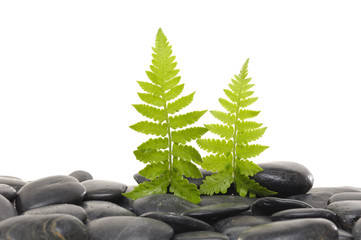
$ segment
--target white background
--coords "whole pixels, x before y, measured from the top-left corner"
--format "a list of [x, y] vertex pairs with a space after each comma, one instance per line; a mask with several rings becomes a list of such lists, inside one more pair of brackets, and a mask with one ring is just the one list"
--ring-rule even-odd
[[[360, 171], [361, 101], [360, 87], [361, 75], [361, 8], [356, 1], [276, 1], [202, 1], [81, 1], [0, 1], [0, 175], [10, 175], [30, 180], [57, 174], [67, 174], [79, 169], [88, 171], [97, 179], [120, 181], [127, 184], [136, 184], [131, 176], [145, 166], [134, 159], [133, 151], [148, 137], [131, 130], [128, 126], [144, 119], [130, 104], [140, 103], [137, 92], [141, 90], [136, 81], [147, 81], [145, 71], [149, 70], [155, 38], [158, 28], [162, 28], [171, 44], [185, 88], [183, 95], [196, 91], [194, 101], [185, 111], [209, 109], [222, 110], [218, 101], [234, 74], [238, 74], [245, 60], [250, 57], [249, 76], [253, 79], [255, 95], [260, 98], [251, 108], [262, 112], [255, 120], [268, 127], [264, 137], [257, 142], [271, 147], [253, 161], [257, 163], [273, 161], [293, 161], [303, 164], [315, 175], [315, 186], [338, 186], [349, 185], [361, 187]], [[217, 121], [207, 112], [199, 123], [212, 123]]]

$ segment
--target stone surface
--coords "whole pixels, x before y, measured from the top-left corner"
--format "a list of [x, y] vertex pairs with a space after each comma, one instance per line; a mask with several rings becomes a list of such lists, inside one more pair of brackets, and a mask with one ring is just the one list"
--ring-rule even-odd
[[287, 199], [272, 197], [265, 197], [259, 199], [253, 204], [251, 209], [253, 214], [256, 215], [261, 215], [268, 216], [280, 211], [289, 209], [300, 208], [311, 208], [313, 207], [304, 202], [296, 200], [291, 199]]
[[198, 207], [198, 205], [190, 202], [182, 198], [169, 194], [156, 194], [140, 198], [135, 200], [133, 205], [135, 213], [139, 215], [149, 212], [172, 212], [178, 214], [180, 214], [189, 209], [193, 208]]
[[356, 200], [357, 200], [361, 201], [361, 192], [341, 192], [343, 193], [338, 193], [331, 196], [328, 201], [328, 204], [339, 201]]
[[204, 206], [193, 208], [185, 211], [181, 214], [183, 215], [199, 219], [211, 223], [209, 222], [214, 222], [224, 218], [240, 214], [250, 209], [250, 206], [243, 203], [238, 203], [233, 202], [229, 203], [223, 203], [215, 204]]
[[353, 236], [355, 240], [361, 240], [361, 217], [359, 220], [358, 219], [354, 225], [352, 232]]
[[361, 188], [346, 186], [342, 187], [316, 187], [311, 189], [308, 193], [313, 193], [326, 192], [330, 192], [334, 194], [345, 192], [361, 192]]
[[84, 200], [98, 200], [116, 202], [120, 201], [122, 197], [122, 193], [126, 192], [127, 186], [124, 184], [112, 181], [98, 180], [87, 180], [82, 182], [86, 190], [86, 194]]
[[271, 222], [271, 218], [266, 216], [234, 216], [232, 217], [226, 218], [221, 220], [217, 222], [213, 225], [216, 231], [220, 232], [224, 232], [227, 229], [237, 227], [241, 227], [245, 228], [259, 225], [269, 223]]
[[238, 238], [238, 240], [284, 240], [288, 239], [297, 240], [303, 240], [307, 239], [318, 240], [338, 240], [338, 230], [335, 224], [329, 220], [323, 219], [311, 218], [313, 219], [300, 219], [284, 221], [276, 222], [271, 223], [249, 228], [242, 232]]
[[78, 170], [73, 172], [72, 173], [68, 175], [74, 177], [80, 182], [82, 182], [88, 180], [92, 180], [93, 178], [93, 176], [88, 172], [82, 170]]
[[351, 200], [349, 201], [339, 201], [329, 204], [327, 208], [337, 214], [338, 217], [341, 225], [344, 230], [351, 232], [353, 227], [355, 223], [361, 216], [361, 201]]
[[173, 229], [167, 224], [158, 220], [150, 218], [139, 217], [125, 216], [120, 216], [116, 217], [106, 217], [93, 221], [88, 224], [88, 240], [134, 240], [138, 239], [145, 240], [170, 240], [174, 233]]
[[14, 207], [13, 204], [10, 203], [8, 199], [1, 195], [0, 196], [0, 221], [7, 219], [11, 217], [19, 215], [17, 213], [17, 212]]
[[341, 229], [338, 229], [339, 236], [338, 240], [354, 240], [353, 235], [350, 233]]
[[259, 198], [254, 198], [244, 197], [237, 195], [202, 195], [201, 198], [201, 202], [197, 205], [203, 206], [220, 203], [232, 203], [234, 202], [239, 203], [243, 203], [250, 206]]
[[195, 232], [189, 232], [177, 234], [176, 233], [172, 239], [173, 240], [228, 240], [228, 237], [225, 235], [221, 233], [208, 231], [197, 231]]
[[331, 192], [327, 192], [319, 191], [321, 192], [314, 191], [316, 192], [310, 192], [305, 194], [301, 194], [288, 197], [289, 199], [293, 199], [305, 202], [315, 208], [325, 208], [327, 207], [329, 198], [333, 195], [335, 194]]
[[56, 205], [51, 205], [37, 208], [30, 210], [24, 212], [23, 215], [38, 215], [59, 214], [64, 214], [71, 215], [77, 218], [83, 222], [85, 222], [87, 217], [85, 210], [81, 207], [77, 205], [71, 204], [54, 204]]
[[49, 205], [66, 203], [77, 204], [81, 202], [85, 195], [85, 188], [76, 178], [69, 176], [65, 176], [60, 175], [56, 176], [52, 176], [39, 179], [34, 181], [27, 184], [19, 190], [18, 195], [16, 199], [16, 206], [19, 213], [32, 209]]
[[337, 215], [333, 212], [329, 210], [320, 208], [298, 208], [296, 209], [292, 209], [280, 211], [275, 213], [271, 215], [271, 219], [274, 221], [278, 221], [294, 219], [305, 218], [324, 218], [329, 220], [335, 223], [336, 225], [338, 222]]
[[8, 185], [12, 187], [17, 191], [19, 191], [23, 186], [27, 184], [27, 182], [22, 180], [18, 178], [6, 176], [2, 176], [1, 178], [0, 176], [0, 184], [4, 184]]
[[17, 191], [12, 187], [6, 184], [0, 184], [0, 195], [4, 196], [6, 198], [11, 202], [15, 199], [17, 195]]
[[0, 240], [40, 240], [44, 239], [49, 240], [86, 240], [86, 227], [80, 220], [75, 217], [69, 215], [53, 214], [50, 215], [26, 215], [13, 217], [0, 222]]
[[149, 212], [144, 214], [140, 215], [140, 217], [147, 217], [159, 220], [166, 223], [172, 227], [175, 233], [179, 233], [193, 231], [212, 231], [214, 230], [212, 226], [205, 222], [191, 217], [180, 215], [170, 212]]
[[93, 220], [105, 217], [114, 216], [134, 216], [136, 215], [132, 212], [122, 207], [111, 202], [94, 200], [90, 200], [92, 201], [84, 201], [81, 205], [84, 209], [86, 213], [88, 221], [93, 221]]
[[312, 173], [304, 166], [295, 162], [281, 162], [277, 162], [263, 163], [258, 165], [264, 170], [255, 175], [253, 179], [261, 185], [271, 190], [278, 192], [278, 196], [284, 197], [294, 195], [307, 193], [311, 189], [313, 185], [314, 179]]

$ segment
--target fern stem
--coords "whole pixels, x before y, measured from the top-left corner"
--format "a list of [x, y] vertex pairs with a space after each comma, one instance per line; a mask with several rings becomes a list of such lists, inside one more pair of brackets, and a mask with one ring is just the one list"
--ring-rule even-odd
[[170, 126], [169, 115], [168, 113], [166, 101], [164, 103], [164, 107], [165, 117], [167, 125], [168, 145], [168, 152], [169, 168], [168, 166], [169, 172], [169, 180], [170, 184], [172, 182], [173, 166], [172, 149], [172, 136]]
[[237, 101], [237, 105], [236, 107], [237, 111], [236, 111], [234, 127], [233, 138], [233, 148], [232, 165], [232, 173], [233, 181], [235, 184], [236, 180], [236, 148], [237, 144], [236, 143], [237, 131], [238, 131], [236, 122], [237, 123], [239, 111], [239, 104]]

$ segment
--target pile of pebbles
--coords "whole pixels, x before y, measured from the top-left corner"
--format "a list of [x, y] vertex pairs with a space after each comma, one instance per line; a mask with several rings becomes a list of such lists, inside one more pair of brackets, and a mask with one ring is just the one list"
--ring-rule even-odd
[[[0, 240], [129, 240], [139, 239], [170, 240], [260, 240], [283, 239], [342, 240], [361, 239], [361, 188], [351, 187], [335, 187], [313, 188], [313, 176], [307, 168], [295, 162], [272, 162], [259, 165], [265, 170], [254, 176], [256, 181], [270, 189], [278, 192], [277, 196], [272, 197], [252, 198], [237, 196], [231, 190], [227, 194], [208, 196], [202, 196], [200, 204], [195, 204], [171, 194], [155, 194], [132, 201], [121, 194], [130, 191], [133, 187], [118, 182], [94, 179], [87, 171], [76, 171], [68, 175], [51, 176], [28, 182], [14, 177], [0, 176]], [[147, 180], [137, 174], [133, 177], [139, 183]], [[198, 185], [202, 184], [202, 179], [188, 179]], [[212, 173], [202, 170], [204, 177]]]

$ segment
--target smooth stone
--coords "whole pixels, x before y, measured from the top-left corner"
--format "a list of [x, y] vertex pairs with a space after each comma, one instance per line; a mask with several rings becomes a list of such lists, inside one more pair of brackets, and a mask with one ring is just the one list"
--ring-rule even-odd
[[271, 221], [270, 217], [262, 216], [232, 216], [234, 217], [225, 218], [217, 222], [213, 225], [216, 231], [225, 233], [224, 232], [225, 230], [230, 228], [237, 227], [249, 227], [263, 224], [270, 223]]
[[231, 202], [232, 203], [223, 203], [215, 204], [193, 208], [185, 211], [181, 214], [183, 215], [199, 219], [209, 223], [217, 221], [223, 218], [224, 218], [240, 214], [250, 209], [250, 207], [248, 204]]
[[188, 232], [176, 234], [173, 236], [172, 240], [229, 240], [227, 236], [221, 233], [209, 231], [196, 231], [194, 232]]
[[0, 196], [0, 221], [13, 217], [18, 215], [16, 210], [15, 209], [13, 205], [8, 199], [1, 195]]
[[113, 217], [106, 217], [93, 221], [88, 224], [88, 240], [134, 240], [138, 239], [145, 240], [170, 240], [174, 232], [172, 228], [167, 224], [161, 221], [150, 218], [137, 217], [131, 216], [117, 216]]
[[329, 210], [320, 208], [299, 208], [295, 209], [292, 209], [280, 211], [275, 213], [271, 215], [271, 219], [274, 221], [278, 221], [294, 219], [307, 218], [324, 218], [329, 220], [335, 223], [336, 224], [338, 223], [338, 219], [336, 214], [333, 212]]
[[139, 184], [140, 184], [146, 181], [150, 181], [150, 180], [140, 175], [139, 173], [135, 173], [133, 176], [134, 180]]
[[170, 194], [155, 194], [144, 197], [140, 198], [134, 201], [133, 205], [135, 213], [139, 215], [149, 212], [172, 212], [178, 214], [180, 214], [185, 211], [192, 208], [199, 207], [198, 205], [184, 199], [180, 197]]
[[332, 203], [327, 206], [327, 209], [332, 211], [337, 214], [338, 217], [342, 228], [343, 229], [349, 232], [351, 232], [353, 227], [355, 223], [361, 216], [361, 201], [351, 200], [349, 201], [340, 201]]
[[361, 192], [361, 188], [346, 186], [342, 187], [316, 187], [311, 189], [308, 193], [313, 193], [326, 192], [330, 192], [334, 194], [345, 192]]
[[98, 180], [87, 180], [82, 182], [86, 190], [86, 194], [84, 200], [98, 200], [115, 202], [119, 201], [122, 197], [122, 193], [126, 192], [127, 186], [124, 184], [112, 181]]
[[309, 204], [313, 207], [316, 208], [326, 208], [328, 204], [329, 203], [327, 203], [329, 199], [333, 194], [332, 192], [309, 192], [305, 194], [296, 195], [288, 197], [288, 199], [292, 199], [297, 200], [308, 203]]
[[326, 219], [319, 218], [321, 219], [313, 218], [309, 219], [300, 219], [283, 221], [275, 222], [270, 223], [249, 228], [242, 232], [238, 238], [238, 240], [273, 240], [277, 239], [281, 240], [285, 239], [300, 240], [310, 239], [315, 240], [338, 240], [338, 230], [336, 225], [332, 222]]
[[90, 200], [92, 201], [84, 201], [81, 205], [81, 207], [85, 210], [87, 217], [88, 220], [91, 221], [101, 218], [105, 217], [114, 216], [134, 216], [136, 215], [132, 212], [118, 205], [111, 202], [95, 200]]
[[243, 203], [247, 205], [251, 205], [259, 198], [242, 197], [244, 196], [234, 195], [202, 195], [201, 198], [201, 202], [197, 205], [204, 206], [213, 204], [224, 203], [232, 203], [234, 202], [239, 203]]
[[159, 220], [166, 223], [173, 228], [173, 229], [175, 233], [179, 233], [191, 231], [212, 231], [214, 230], [212, 226], [205, 222], [191, 217], [180, 215], [170, 212], [150, 212], [140, 215], [140, 217], [147, 217]]
[[17, 195], [17, 191], [12, 186], [5, 184], [0, 184], [0, 195], [4, 196], [6, 198], [11, 202], [15, 199]]
[[85, 210], [81, 207], [77, 205], [71, 204], [54, 204], [56, 205], [51, 205], [33, 209], [24, 212], [23, 215], [38, 215], [59, 214], [64, 214], [71, 215], [77, 218], [83, 222], [85, 222], [87, 217]]
[[298, 163], [294, 162], [282, 161], [277, 162], [263, 163], [258, 165], [264, 170], [252, 177], [256, 182], [270, 190], [278, 192], [277, 196], [284, 197], [306, 193], [312, 188], [314, 180], [312, 173], [304, 166]]
[[88, 172], [82, 170], [78, 170], [76, 171], [75, 171], [69, 174], [69, 176], [75, 177], [80, 182], [82, 182], [88, 180], [92, 180], [93, 178], [93, 176]]
[[199, 169], [203, 177], [201, 178], [194, 178], [184, 177], [190, 182], [188, 183], [192, 183], [196, 185], [198, 186], [196, 187], [200, 187], [200, 186], [203, 182], [207, 176], [211, 176], [213, 173], [213, 172], [202, 169]]
[[352, 232], [352, 234], [355, 240], [361, 240], [361, 217], [359, 220], [358, 219], [354, 225]]
[[356, 200], [357, 200], [361, 201], [361, 192], [345, 192], [341, 193], [338, 193], [331, 196], [328, 201], [328, 204], [339, 201]]
[[2, 176], [1, 178], [0, 176], [0, 184], [4, 184], [8, 185], [12, 187], [17, 191], [19, 191], [23, 186], [27, 184], [27, 182], [22, 180], [18, 178], [6, 176]]
[[[134, 200], [131, 199], [122, 195], [119, 201], [115, 203], [131, 211], [134, 211], [134, 206], [133, 208]], [[131, 192], [134, 188], [136, 186], [131, 185], [129, 186], [127, 186], [127, 188], [126, 192]]]
[[228, 228], [224, 231], [222, 233], [227, 236], [229, 240], [237, 240], [240, 234], [246, 230], [252, 227], [253, 226], [241, 226], [237, 227], [234, 227]]
[[52, 176], [39, 179], [34, 181], [27, 184], [19, 190], [18, 195], [16, 199], [16, 206], [19, 213], [32, 209], [36, 208], [50, 205], [66, 203], [73, 204], [79, 204], [85, 196], [85, 188], [76, 178], [69, 176], [65, 176], [59, 175], [57, 176]]
[[258, 215], [269, 216], [277, 212], [284, 210], [298, 208], [312, 208], [312, 206], [304, 202], [296, 200], [291, 199], [287, 199], [272, 197], [263, 197], [265, 198], [261, 198], [254, 202], [251, 209], [254, 215]]
[[25, 215], [13, 217], [0, 222], [0, 240], [38, 240], [42, 239], [51, 240], [57, 240], [61, 239], [68, 240], [82, 240], [86, 239], [87, 231], [85, 226], [80, 220], [73, 216], [68, 215], [56, 214], [52, 214], [50, 215]]
[[338, 240], [354, 240], [354, 238], [352, 234], [341, 229], [338, 229], [339, 236]]

